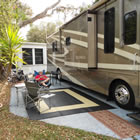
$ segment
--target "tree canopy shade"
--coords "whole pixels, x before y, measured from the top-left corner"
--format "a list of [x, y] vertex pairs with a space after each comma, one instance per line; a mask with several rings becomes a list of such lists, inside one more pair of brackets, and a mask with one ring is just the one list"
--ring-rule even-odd
[[[19, 26], [20, 28], [25, 26], [31, 23], [32, 23], [37, 20], [43, 18], [47, 16], [51, 16], [54, 12], [56, 9], [54, 9], [61, 1], [62, 0], [58, 0], [57, 2], [52, 5], [48, 7], [42, 12], [31, 18], [26, 20], [19, 23]], [[51, 9], [51, 14], [48, 14], [48, 13]]]
[[[52, 5], [48, 7], [42, 12], [33, 17], [31, 17], [32, 13], [32, 11], [30, 7], [24, 4], [23, 4], [18, 0], [0, 0], [0, 28], [4, 27], [3, 26], [3, 24], [7, 24], [10, 23], [14, 24], [18, 24], [20, 28], [25, 26], [31, 23], [32, 23], [37, 20], [43, 18], [47, 16], [51, 16], [56, 9], [54, 9], [60, 2], [62, 0], [59, 0], [55, 3]], [[51, 11], [51, 12], [49, 15], [48, 12], [49, 12]]]
[[80, 13], [86, 10], [92, 6], [90, 5], [83, 5], [79, 7], [79, 13]]
[[94, 4], [95, 3], [99, 1], [100, 0], [95, 0]]
[[23, 21], [24, 20], [26, 20], [31, 17], [32, 13], [32, 11], [30, 7], [24, 4], [23, 4], [18, 0], [0, 0], [0, 27], [3, 27], [3, 25], [8, 24], [17, 24]]
[[76, 15], [76, 13], [78, 9], [73, 7], [72, 5], [67, 5], [66, 7], [62, 6], [57, 7], [57, 6], [61, 1], [62, 0], [57, 0], [55, 3], [50, 6], [49, 6], [40, 13], [33, 17], [31, 17], [32, 13], [32, 11], [30, 7], [26, 5], [21, 3], [20, 0], [0, 0], [0, 23], [1, 25], [1, 21], [7, 23], [11, 23], [15, 24], [16, 23], [21, 28], [36, 21], [37, 20], [48, 16], [48, 17], [52, 15], [55, 11], [60, 13], [60, 12], [64, 14], [64, 21], [66, 20], [67, 14], [71, 12], [71, 14]]

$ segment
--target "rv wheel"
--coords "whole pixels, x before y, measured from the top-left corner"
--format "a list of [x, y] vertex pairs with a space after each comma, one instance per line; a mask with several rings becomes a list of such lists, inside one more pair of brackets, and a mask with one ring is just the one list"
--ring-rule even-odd
[[128, 84], [123, 81], [119, 81], [115, 83], [113, 90], [113, 94], [115, 101], [118, 105], [119, 106], [122, 108], [127, 109], [132, 109], [134, 106], [135, 101], [134, 99], [134, 95], [132, 90]]

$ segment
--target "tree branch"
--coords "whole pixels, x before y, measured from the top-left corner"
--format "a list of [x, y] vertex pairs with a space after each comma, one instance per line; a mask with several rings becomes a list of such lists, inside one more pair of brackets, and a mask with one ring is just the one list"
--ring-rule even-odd
[[[46, 17], [46, 16], [50, 16], [50, 14], [48, 15], [47, 12], [52, 9], [56, 7], [61, 1], [62, 0], [58, 0], [57, 2], [52, 5], [48, 7], [42, 12], [38, 14], [32, 18], [31, 18], [20, 23], [19, 26], [21, 28], [29, 24], [34, 22], [39, 19]], [[52, 14], [54, 11], [55, 10], [52, 10]]]

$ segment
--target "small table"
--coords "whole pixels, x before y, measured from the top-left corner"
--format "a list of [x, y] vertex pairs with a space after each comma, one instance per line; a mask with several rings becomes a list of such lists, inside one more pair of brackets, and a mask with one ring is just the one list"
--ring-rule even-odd
[[19, 100], [18, 93], [18, 89], [25, 87], [25, 84], [24, 83], [20, 83], [15, 85], [17, 96], [17, 105], [18, 107]]

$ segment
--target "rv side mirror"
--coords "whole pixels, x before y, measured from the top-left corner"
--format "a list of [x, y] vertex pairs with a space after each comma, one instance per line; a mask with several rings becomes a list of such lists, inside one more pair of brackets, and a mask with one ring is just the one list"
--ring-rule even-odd
[[52, 51], [55, 52], [55, 43], [53, 41], [52, 46]]
[[69, 46], [71, 43], [71, 38], [70, 37], [66, 37], [66, 46]]

